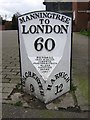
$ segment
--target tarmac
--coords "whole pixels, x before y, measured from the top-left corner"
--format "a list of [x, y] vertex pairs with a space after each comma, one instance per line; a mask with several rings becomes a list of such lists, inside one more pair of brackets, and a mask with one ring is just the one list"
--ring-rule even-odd
[[[35, 100], [37, 104], [34, 103], [32, 99], [28, 104], [27, 108], [21, 105], [21, 106], [14, 105], [16, 104], [10, 99], [9, 98], [16, 92], [18, 92], [16, 89], [20, 82], [20, 71], [19, 52], [18, 39], [18, 35], [17, 31], [13, 31], [11, 30], [9, 31], [0, 31], [0, 34], [2, 34], [2, 62], [0, 62], [0, 69], [2, 65], [2, 70], [0, 70], [0, 79], [2, 79], [2, 118], [89, 118], [89, 114], [90, 110], [89, 108], [90, 104], [88, 100], [88, 77], [89, 75], [88, 70], [89, 62], [90, 64], [88, 57], [88, 37], [81, 35], [78, 33], [73, 33], [73, 37], [72, 56], [72, 78], [73, 82], [77, 89], [76, 90], [74, 93], [67, 93], [59, 98], [55, 101], [48, 104], [46, 106], [36, 99], [34, 97], [34, 102]], [[28, 102], [30, 100], [29, 96], [25, 94], [24, 97], [25, 98], [24, 101], [27, 99]], [[75, 107], [79, 107], [81, 109], [79, 109]], [[56, 107], [58, 108], [60, 109], [56, 109]], [[15, 92], [12, 91], [16, 90]], [[32, 104], [30, 104], [31, 101]], [[45, 108], [43, 107], [44, 105], [45, 107]], [[0, 82], [1, 84], [1, 80]], [[62, 102], [61, 100], [62, 98]], [[59, 103], [58, 101], [59, 99]]]

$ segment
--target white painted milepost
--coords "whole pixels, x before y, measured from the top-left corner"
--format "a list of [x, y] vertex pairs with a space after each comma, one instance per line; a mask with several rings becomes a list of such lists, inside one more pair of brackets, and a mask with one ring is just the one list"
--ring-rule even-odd
[[22, 86], [23, 88], [26, 92], [35, 96], [45, 103], [47, 103], [62, 95], [70, 90], [70, 73], [71, 65], [70, 67], [71, 57], [71, 18], [62, 14], [54, 12], [44, 11], [36, 11], [38, 12], [34, 12], [28, 13], [23, 15], [18, 18], [19, 34], [20, 57], [21, 67]]

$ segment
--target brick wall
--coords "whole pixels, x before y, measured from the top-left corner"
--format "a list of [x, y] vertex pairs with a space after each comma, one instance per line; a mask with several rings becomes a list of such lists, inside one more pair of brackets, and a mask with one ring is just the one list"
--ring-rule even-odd
[[73, 27], [74, 32], [75, 31], [79, 31], [83, 29], [88, 29], [89, 25], [88, 26], [88, 22], [90, 18], [90, 13], [87, 12], [88, 9], [89, 11], [89, 2], [81, 2], [75, 3], [74, 1], [73, 6], [73, 11], [75, 11], [75, 19]]
[[[60, 2], [56, 2], [58, 3], [52, 2], [44, 2], [44, 5], [46, 5], [46, 10], [56, 11], [61, 12], [62, 10], [69, 11], [67, 10], [75, 11], [75, 20], [73, 22], [73, 31], [80, 31], [82, 29], [89, 29], [90, 27], [90, 22], [87, 21], [90, 21], [90, 13], [85, 12], [88, 10], [90, 10], [90, 2], [72, 2], [72, 6], [71, 7], [71, 3], [65, 2], [66, 3]], [[72, 16], [72, 13], [64, 13], [66, 12], [62, 13], [70, 16]], [[57, 3], [58, 5], [58, 7], [54, 7], [56, 6]]]

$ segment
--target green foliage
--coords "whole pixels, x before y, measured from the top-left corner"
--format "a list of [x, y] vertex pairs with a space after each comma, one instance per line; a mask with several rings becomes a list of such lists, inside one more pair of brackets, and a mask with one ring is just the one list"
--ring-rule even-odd
[[88, 36], [90, 36], [90, 30], [82, 30], [81, 29], [80, 34]]
[[85, 100], [88, 100], [88, 79], [87, 81], [85, 77], [85, 80], [83, 77], [82, 80], [79, 80], [78, 87], [80, 90], [83, 97], [87, 99]]
[[20, 101], [17, 102], [13, 105], [18, 106], [22, 106], [22, 102]]
[[[83, 74], [77, 76], [76, 75], [74, 79], [78, 80], [77, 81], [77, 86], [80, 93], [82, 97], [84, 97], [86, 100], [87, 101], [90, 102], [90, 101], [88, 101], [89, 98], [90, 100], [90, 97], [88, 91], [89, 87], [88, 83], [89, 81], [88, 80], [88, 76], [86, 75], [81, 75]], [[90, 104], [90, 103], [89, 102], [89, 104]]]
[[71, 89], [69, 90], [74, 91], [76, 91], [77, 87], [78, 86], [74, 86], [72, 82], [71, 85]]
[[21, 84], [19, 83], [16, 85], [16, 89], [19, 90], [21, 89]]

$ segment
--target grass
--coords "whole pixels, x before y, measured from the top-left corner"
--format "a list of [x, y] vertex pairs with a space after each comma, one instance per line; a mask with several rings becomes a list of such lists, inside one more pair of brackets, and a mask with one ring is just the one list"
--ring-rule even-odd
[[22, 102], [20, 101], [17, 102], [13, 105], [18, 106], [22, 106]]
[[[65, 118], [65, 114], [62, 112], [60, 113], [59, 111], [51, 110], [42, 110], [40, 113], [40, 117], [45, 118], [51, 118], [49, 119], [56, 118]], [[67, 115], [66, 114], [66, 116], [67, 116]]]
[[90, 30], [81, 30], [80, 33], [81, 34], [86, 36], [90, 36]]
[[84, 97], [87, 101], [89, 96], [88, 95], [88, 79], [85, 77], [80, 75], [76, 77], [75, 75], [75, 79], [78, 80], [77, 85], [77, 86], [81, 93], [83, 97]]
[[82, 80], [80, 81], [79, 82], [79, 89], [80, 89], [83, 96], [87, 99], [88, 99], [88, 82], [86, 80]]
[[71, 85], [71, 90], [69, 91], [74, 91], [75, 92], [77, 88], [77, 86], [75, 86], [72, 82]]

